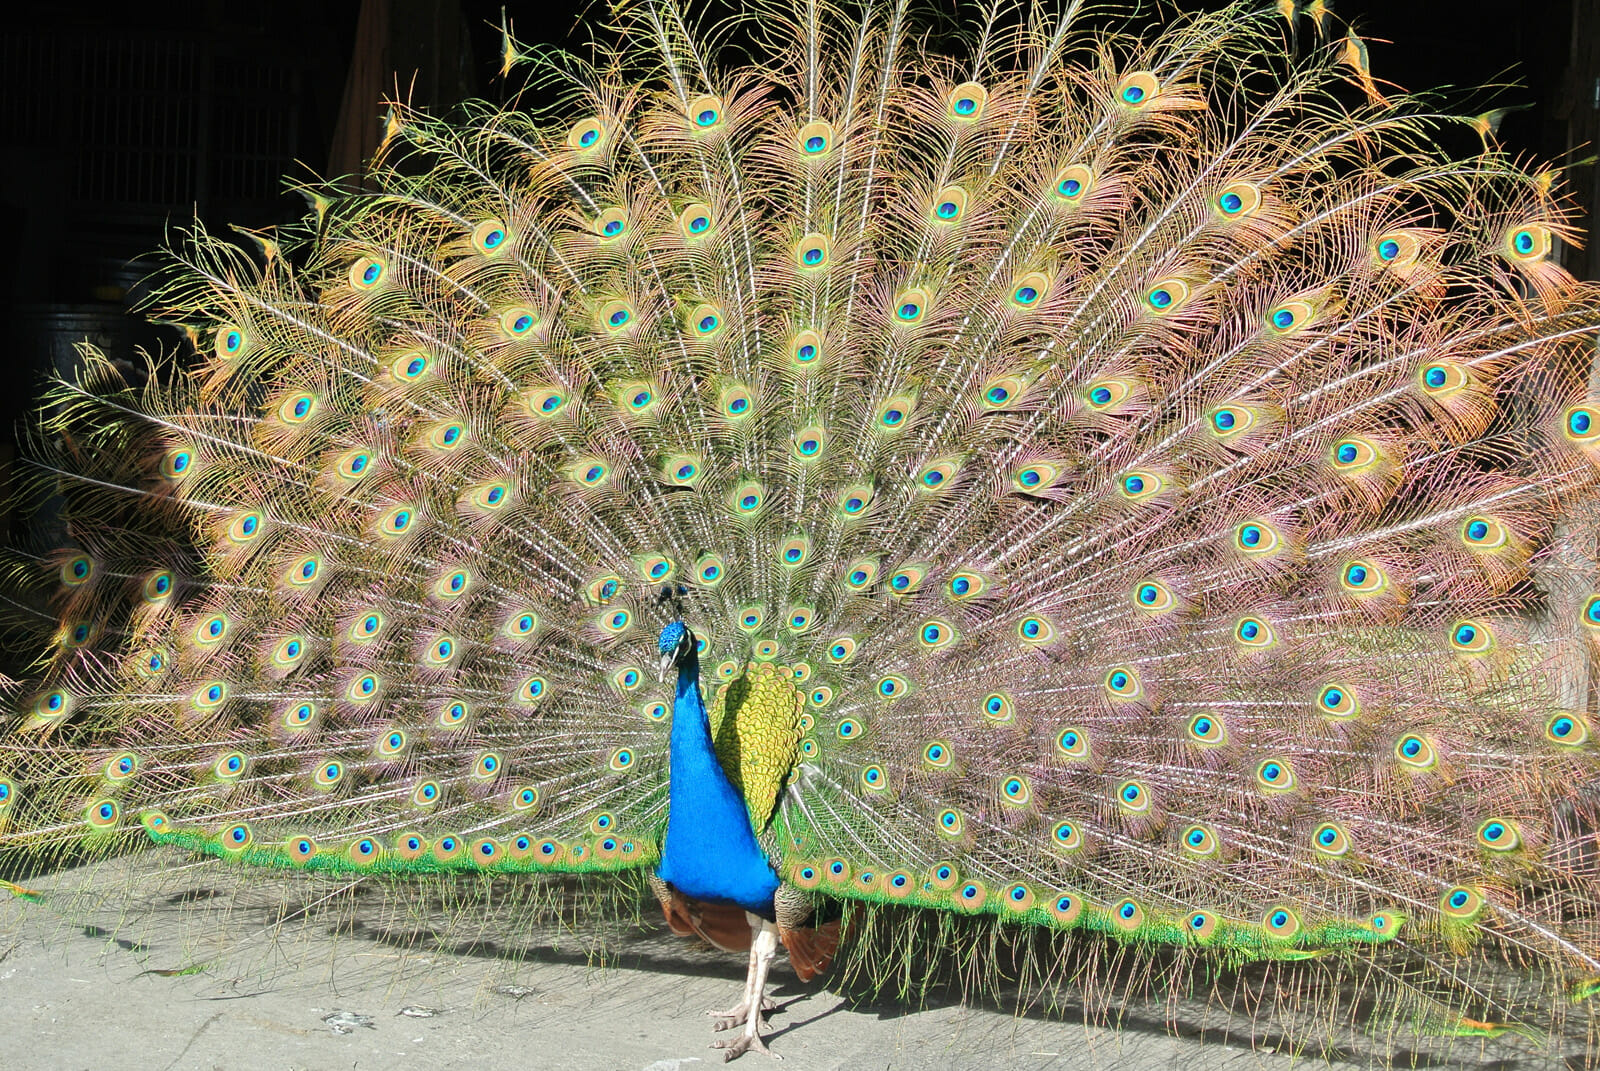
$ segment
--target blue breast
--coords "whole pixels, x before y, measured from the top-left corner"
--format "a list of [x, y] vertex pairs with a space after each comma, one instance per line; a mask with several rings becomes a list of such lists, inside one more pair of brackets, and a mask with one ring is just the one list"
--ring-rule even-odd
[[669, 820], [658, 876], [682, 893], [699, 899], [734, 904], [770, 918], [778, 879], [756, 839], [744, 802], [723, 771], [712, 744], [708, 719], [698, 684], [698, 661], [691, 653], [679, 670], [670, 743]]

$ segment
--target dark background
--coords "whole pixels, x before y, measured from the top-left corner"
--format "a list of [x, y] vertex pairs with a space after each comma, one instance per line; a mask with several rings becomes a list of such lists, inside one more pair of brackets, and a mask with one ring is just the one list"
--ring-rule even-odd
[[[25, 411], [42, 369], [71, 367], [73, 343], [90, 338], [112, 353], [162, 339], [123, 310], [169, 226], [184, 226], [197, 212], [210, 228], [260, 227], [299, 216], [305, 203], [283, 192], [282, 176], [351, 171], [377, 141], [382, 94], [396, 89], [438, 113], [468, 95], [502, 99], [510, 87], [498, 77], [500, 3], [477, 0], [180, 0], [171, 3], [28, 3], [0, 29], [0, 137], [7, 165], [0, 172], [5, 241], [0, 266], [0, 294], [9, 328], [0, 368], [12, 388], [0, 394], [0, 466], [7, 460], [15, 418]], [[1545, 161], [1578, 160], [1593, 154], [1600, 94], [1600, 0], [1334, 0], [1335, 11], [1368, 38], [1374, 74], [1411, 90], [1442, 89], [1463, 115], [1507, 105], [1532, 105], [1507, 116], [1499, 134], [1507, 150]], [[566, 0], [507, 0], [508, 13], [525, 43], [582, 43], [584, 14], [602, 14], [605, 6]], [[1568, 181], [1591, 212], [1596, 201], [1596, 167], [1574, 169]], [[1575, 275], [1600, 277], [1600, 251], [1562, 252]], [[1155, 25], [1163, 13], [1147, 0], [1131, 18]], [[1453, 150], [1472, 152], [1478, 139], [1463, 129]], [[954, 12], [956, 0], [933, 0], [935, 7]]]

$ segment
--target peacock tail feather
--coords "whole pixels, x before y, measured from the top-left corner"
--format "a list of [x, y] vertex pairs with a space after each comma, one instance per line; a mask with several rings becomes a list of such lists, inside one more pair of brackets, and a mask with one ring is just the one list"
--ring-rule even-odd
[[[856, 906], [862, 944], [932, 945], [970, 917], [1106, 938], [1130, 955], [1168, 947], [1186, 967], [1336, 957], [1365, 965], [1367, 984], [1437, 1001], [1449, 1030], [1588, 998], [1600, 976], [1592, 660], [1600, 626], [1592, 555], [1600, 402], [1590, 389], [1600, 291], [1565, 274], [1551, 253], [1578, 236], [1553, 178], [1493, 150], [1455, 160], [1430, 141], [1450, 117], [1374, 85], [1355, 37], [1286, 50], [1281, 17], [1246, 5], [1187, 17], [1153, 41], [1079, 28], [1077, 13], [976, 19], [962, 58], [921, 52], [906, 6], [762, 5], [771, 48], [758, 65], [724, 68], [687, 13], [666, 0], [619, 7], [620, 45], [535, 67], [546, 114], [474, 106], [450, 123], [398, 105], [370, 194], [316, 189], [308, 218], [244, 246], [196, 227], [170, 254], [149, 312], [188, 330], [198, 352], [132, 387], [102, 360], [53, 389], [29, 464], [65, 520], [61, 549], [13, 554], [14, 648], [41, 651], [0, 735], [0, 855], [48, 860], [156, 841], [248, 864], [353, 874], [620, 872], [652, 868], [662, 853], [672, 690], [655, 673], [665, 585], [696, 636], [718, 752], [787, 884]], [[1539, 992], [1515, 1004], [1495, 980], [1504, 963], [1534, 968]]]

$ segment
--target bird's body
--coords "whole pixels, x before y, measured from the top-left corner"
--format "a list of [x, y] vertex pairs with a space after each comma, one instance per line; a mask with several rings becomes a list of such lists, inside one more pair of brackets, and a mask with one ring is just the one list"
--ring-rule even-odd
[[698, 658], [689, 654], [676, 682], [670, 742], [669, 813], [658, 876], [674, 889], [696, 899], [736, 905], [756, 915], [773, 916], [778, 879], [757, 840], [747, 802], [725, 775], [712, 739], [710, 723], [700, 691]]
[[[1252, 962], [1325, 973], [1319, 996], [1285, 982], [1275, 998], [1330, 1024], [1356, 1006], [1439, 1033], [1482, 1035], [1586, 1012], [1600, 974], [1592, 661], [1600, 618], [1592, 555], [1600, 407], [1589, 385], [1600, 298], [1551, 259], [1574, 232], [1552, 179], [1494, 153], [1451, 161], [1427, 143], [1436, 116], [1375, 82], [1358, 38], [1286, 51], [1279, 16], [1238, 7], [1189, 19], [1154, 42], [1078, 32], [1075, 14], [976, 21], [971, 54], [951, 61], [919, 52], [903, 4], [853, 15], [824, 5], [761, 8], [776, 46], [762, 67], [722, 71], [672, 3], [621, 7], [624, 43], [592, 64], [544, 62], [560, 121], [477, 107], [452, 124], [397, 108], [374, 194], [314, 194], [314, 216], [244, 249], [197, 232], [158, 281], [152, 314], [190, 330], [198, 359], [133, 390], [99, 364], [56, 392], [30, 461], [66, 519], [67, 546], [14, 556], [17, 617], [43, 651], [0, 739], [0, 856], [33, 861], [156, 841], [243, 863], [364, 876], [652, 872], [672, 928], [752, 952], [736, 1051], [758, 1046], [764, 973], [781, 938], [803, 976], [825, 968], [845, 932], [858, 968], [902, 989], [929, 946], [1008, 926], [1114, 948], [1176, 986]], [[1082, 977], [1048, 956], [1029, 971], [1058, 987]], [[975, 940], [965, 962], [998, 973], [994, 944]], [[672, 655], [676, 688], [650, 681], [660, 655]]]

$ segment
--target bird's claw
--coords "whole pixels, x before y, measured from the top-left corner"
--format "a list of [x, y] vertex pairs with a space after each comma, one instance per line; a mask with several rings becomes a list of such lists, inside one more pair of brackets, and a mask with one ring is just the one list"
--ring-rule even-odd
[[[736, 1025], [742, 1023], [747, 1019], [749, 1012], [749, 1001], [743, 1001], [732, 1009], [724, 1010], [708, 1010], [704, 1014], [718, 1021], [713, 1027], [714, 1032], [731, 1028], [727, 1024]], [[778, 1006], [776, 1002], [770, 998], [762, 997], [760, 1009], [763, 1014], [777, 1010]]]
[[713, 1042], [711, 1047], [724, 1050], [724, 1062], [730, 1061], [749, 1051], [759, 1052], [775, 1060], [781, 1060], [782, 1056], [771, 1051], [756, 1032], [755, 1034], [744, 1034], [735, 1039], [728, 1040], [720, 1039]]

